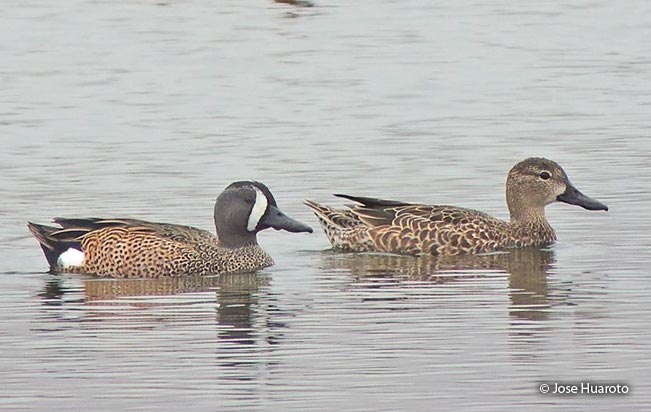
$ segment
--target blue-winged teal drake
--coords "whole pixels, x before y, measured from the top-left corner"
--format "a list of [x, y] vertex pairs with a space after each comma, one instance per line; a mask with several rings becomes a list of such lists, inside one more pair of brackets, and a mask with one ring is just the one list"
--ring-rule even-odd
[[488, 252], [505, 248], [548, 245], [556, 240], [556, 234], [545, 217], [544, 209], [546, 205], [558, 201], [581, 206], [589, 210], [608, 210], [606, 205], [583, 194], [571, 184], [564, 170], [555, 162], [542, 158], [529, 158], [515, 165], [509, 172], [506, 184], [506, 198], [510, 216], [510, 222], [503, 221], [478, 211], [458, 207], [415, 204], [387, 200], [338, 194], [334, 195], [359, 203], [349, 209], [339, 210], [310, 201], [304, 203], [314, 211], [334, 249], [362, 252], [383, 252], [414, 255], [455, 255]]
[[310, 227], [287, 216], [279, 209], [273, 196], [266, 186], [258, 182], [241, 181], [230, 184], [216, 199], [214, 214], [217, 237], [208, 231], [186, 226], [129, 219], [73, 218], [54, 218], [60, 228], [28, 223], [28, 228], [40, 243], [52, 271], [80, 273], [104, 277], [158, 277], [250, 272], [273, 265], [273, 259], [258, 245], [256, 236], [259, 231], [270, 228], [292, 232], [313, 232]]

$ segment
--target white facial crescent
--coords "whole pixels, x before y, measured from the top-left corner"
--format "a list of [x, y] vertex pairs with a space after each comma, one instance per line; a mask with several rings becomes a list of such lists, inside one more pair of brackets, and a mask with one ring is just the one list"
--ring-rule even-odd
[[250, 213], [247, 226], [247, 231], [253, 232], [257, 226], [260, 220], [267, 210], [268, 206], [268, 201], [266, 197], [263, 192], [259, 189], [255, 187], [256, 194], [256, 198], [255, 203]]

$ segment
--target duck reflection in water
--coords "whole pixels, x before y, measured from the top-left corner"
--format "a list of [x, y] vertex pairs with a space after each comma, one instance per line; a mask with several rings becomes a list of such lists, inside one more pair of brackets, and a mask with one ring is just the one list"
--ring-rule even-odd
[[[213, 358], [219, 366], [230, 371], [219, 375], [219, 379], [241, 382], [255, 379], [261, 366], [257, 361], [261, 349], [269, 350], [269, 345], [277, 344], [282, 342], [285, 325], [272, 319], [277, 310], [267, 289], [271, 278], [263, 273], [241, 273], [209, 277], [201, 276], [175, 278], [125, 279], [68, 278], [60, 275], [51, 275], [40, 294], [48, 317], [65, 322], [68, 326], [93, 329], [93, 335], [98, 333], [115, 334], [126, 330], [134, 339], [138, 339], [138, 330], [165, 334], [172, 330], [179, 342], [171, 344], [185, 345], [190, 341], [209, 358]], [[196, 333], [211, 327], [215, 329], [216, 335]], [[61, 321], [51, 328], [56, 331], [61, 328]], [[182, 333], [176, 333], [175, 324]], [[263, 367], [271, 366], [268, 361]]]
[[374, 288], [393, 287], [402, 283], [409, 284], [416, 282], [434, 285], [460, 283], [471, 279], [492, 278], [505, 272], [508, 276], [509, 295], [510, 299], [509, 314], [513, 320], [546, 320], [549, 306], [547, 275], [556, 262], [553, 250], [528, 247], [483, 255], [445, 256], [431, 256], [417, 257], [381, 254], [358, 254], [324, 253], [324, 270], [345, 270], [350, 272], [357, 282], [364, 282], [364, 288]]
[[[252, 273], [241, 273], [236, 275], [198, 276], [171, 278], [133, 279], [103, 279], [89, 278], [81, 280], [81, 287], [74, 285], [68, 285], [64, 276], [54, 275], [49, 277], [40, 295], [46, 307], [51, 311], [53, 307], [64, 307], [68, 305], [93, 305], [84, 311], [84, 318], [96, 321], [114, 321], [127, 322], [131, 319], [148, 328], [158, 327], [161, 322], [173, 322], [193, 320], [204, 321], [196, 311], [184, 312], [181, 308], [206, 303], [216, 303], [216, 323], [219, 340], [230, 343], [253, 344], [260, 332], [253, 330], [256, 316], [267, 311], [258, 310], [260, 294], [264, 294], [270, 280], [267, 275]], [[150, 313], [142, 309], [152, 309]], [[124, 328], [131, 327], [126, 322]]]

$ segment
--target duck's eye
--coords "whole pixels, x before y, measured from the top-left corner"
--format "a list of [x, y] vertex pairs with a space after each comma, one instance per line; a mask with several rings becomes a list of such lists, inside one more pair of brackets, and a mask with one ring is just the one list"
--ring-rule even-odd
[[539, 175], [540, 178], [544, 180], [547, 180], [551, 178], [551, 174], [550, 173], [546, 171], [542, 171]]
[[251, 198], [245, 198], [245, 202], [248, 204], [253, 204], [255, 203], [255, 199]]

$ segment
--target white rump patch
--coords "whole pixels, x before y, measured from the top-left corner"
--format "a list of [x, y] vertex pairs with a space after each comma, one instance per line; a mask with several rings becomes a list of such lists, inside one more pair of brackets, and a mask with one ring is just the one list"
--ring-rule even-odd
[[57, 262], [59, 266], [64, 267], [79, 267], [83, 265], [84, 257], [84, 253], [74, 248], [70, 248], [60, 255], [59, 256]]
[[250, 213], [247, 226], [247, 231], [253, 232], [257, 226], [260, 220], [267, 210], [268, 205], [268, 201], [266, 197], [263, 192], [259, 189], [255, 187], [256, 194], [256, 198], [255, 203]]

